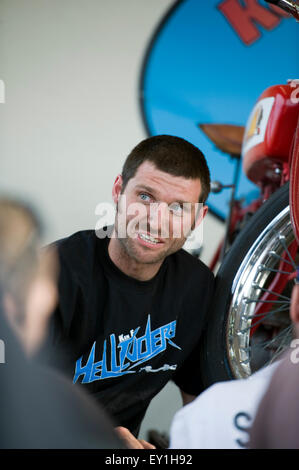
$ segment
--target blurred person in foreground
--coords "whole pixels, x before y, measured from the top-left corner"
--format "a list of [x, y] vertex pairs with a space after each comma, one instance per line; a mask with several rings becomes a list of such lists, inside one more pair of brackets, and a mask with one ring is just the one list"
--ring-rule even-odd
[[38, 366], [30, 358], [42, 345], [49, 317], [57, 302], [56, 280], [58, 268], [57, 255], [53, 248], [41, 251], [39, 246], [40, 226], [33, 212], [19, 203], [6, 199], [0, 199], [0, 327], [1, 353], [0, 364], [0, 448], [4, 449], [15, 448], [124, 448], [118, 439], [109, 420], [82, 390], [77, 389], [62, 376], [48, 368]]
[[287, 352], [273, 376], [268, 389], [265, 394], [259, 406], [257, 414], [250, 433], [250, 448], [255, 449], [299, 449], [299, 345], [299, 269], [297, 269], [297, 280], [292, 292], [290, 315], [293, 323], [296, 338], [291, 343], [291, 347]]

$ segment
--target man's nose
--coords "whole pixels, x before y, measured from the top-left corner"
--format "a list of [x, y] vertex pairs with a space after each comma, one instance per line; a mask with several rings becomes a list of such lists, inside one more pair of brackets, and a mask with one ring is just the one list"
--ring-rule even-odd
[[149, 216], [148, 221], [149, 219], [149, 229], [150, 233], [155, 234], [163, 238], [167, 238], [169, 235], [169, 209], [167, 203], [163, 202], [157, 202], [150, 205]]

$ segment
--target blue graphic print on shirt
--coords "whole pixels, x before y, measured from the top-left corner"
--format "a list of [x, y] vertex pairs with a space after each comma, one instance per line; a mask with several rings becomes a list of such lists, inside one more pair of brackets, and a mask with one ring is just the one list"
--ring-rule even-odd
[[110, 364], [108, 364], [107, 352], [108, 342], [104, 340], [102, 360], [95, 362], [95, 354], [96, 342], [93, 343], [89, 356], [85, 365], [82, 364], [83, 355], [76, 362], [75, 372], [73, 382], [75, 384], [82, 375], [81, 383], [84, 384], [108, 378], [117, 377], [127, 374], [137, 372], [135, 368], [139, 365], [153, 358], [162, 352], [166, 350], [168, 344], [178, 349], [182, 349], [170, 339], [175, 338], [176, 325], [176, 321], [173, 321], [152, 331], [151, 330], [151, 323], [149, 314], [144, 336], [137, 337], [140, 326], [130, 332], [131, 334], [126, 336], [120, 335], [117, 347], [116, 342], [115, 334], [110, 334]]

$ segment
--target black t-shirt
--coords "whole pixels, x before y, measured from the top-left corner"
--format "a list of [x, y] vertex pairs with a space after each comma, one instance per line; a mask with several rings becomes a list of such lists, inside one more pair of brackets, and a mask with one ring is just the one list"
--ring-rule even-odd
[[117, 424], [127, 427], [136, 434], [150, 401], [171, 378], [184, 392], [196, 395], [203, 391], [200, 378], [198, 345], [207, 319], [208, 304], [212, 296], [214, 277], [206, 265], [183, 250], [169, 256], [164, 261], [158, 273], [150, 281], [140, 281], [128, 276], [118, 269], [111, 260], [108, 253], [109, 238], [99, 239], [93, 230], [85, 230], [57, 242], [61, 266], [59, 285], [60, 300], [54, 315], [52, 334], [54, 344], [68, 349], [68, 363], [63, 366], [71, 376], [74, 383], [79, 383], [95, 397], [113, 417]]

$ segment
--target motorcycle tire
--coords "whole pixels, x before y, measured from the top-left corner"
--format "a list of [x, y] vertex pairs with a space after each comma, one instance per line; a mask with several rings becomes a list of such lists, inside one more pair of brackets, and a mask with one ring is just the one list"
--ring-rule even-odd
[[[269, 266], [274, 266], [275, 257], [282, 256], [283, 246], [289, 246], [295, 239], [290, 219], [289, 202], [289, 184], [287, 183], [276, 191], [259, 209], [252, 217], [239, 234], [226, 254], [215, 280], [215, 290], [209, 313], [209, 317], [207, 329], [203, 339], [200, 360], [200, 365], [202, 380], [205, 387], [217, 382], [237, 378], [247, 378], [252, 372], [251, 367], [255, 360], [253, 356], [253, 351], [260, 361], [261, 351], [266, 354], [262, 348], [255, 346], [250, 336], [250, 314], [241, 319], [247, 307], [253, 309], [249, 301], [256, 290], [260, 293], [267, 287], [267, 281], [275, 270]], [[282, 302], [290, 302], [290, 285], [289, 290], [289, 296], [281, 295]], [[296, 267], [295, 260], [289, 260], [293, 271]], [[290, 334], [291, 325], [284, 329]], [[284, 313], [290, 324], [288, 312]], [[245, 326], [249, 324], [249, 328], [244, 328], [244, 320]], [[254, 369], [260, 368], [260, 363]], [[280, 312], [274, 315], [282, 315]], [[266, 271], [261, 273], [265, 267]]]

